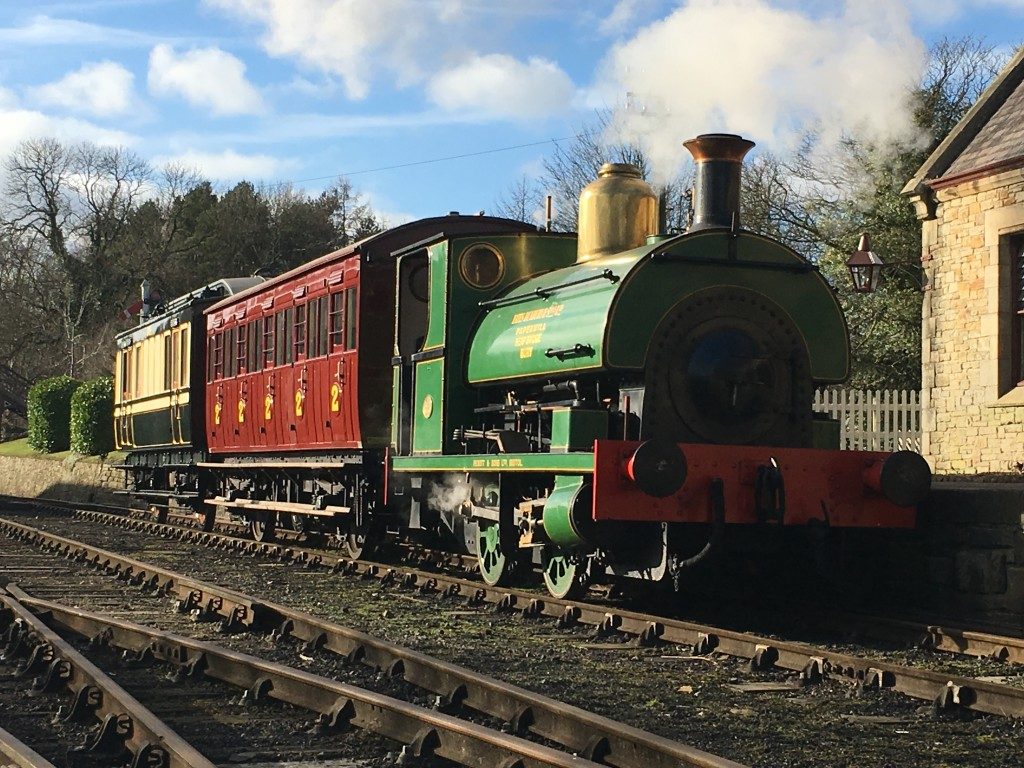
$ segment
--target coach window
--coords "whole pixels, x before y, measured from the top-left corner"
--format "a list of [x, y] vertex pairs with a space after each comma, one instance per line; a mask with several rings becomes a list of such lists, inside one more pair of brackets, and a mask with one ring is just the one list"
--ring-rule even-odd
[[247, 356], [248, 332], [247, 324], [240, 324], [236, 330], [236, 337], [235, 354], [236, 360], [235, 369], [235, 373], [239, 375], [248, 372], [246, 354]]
[[294, 359], [294, 349], [293, 345], [294, 335], [295, 311], [294, 308], [289, 308], [284, 311], [284, 315], [285, 319], [284, 324], [284, 352], [286, 364], [291, 364]]
[[346, 289], [345, 311], [346, 349], [352, 350], [356, 348], [357, 328], [357, 314], [356, 291], [355, 287]]
[[221, 332], [215, 335], [214, 354], [214, 379], [220, 379], [224, 377], [224, 333]]
[[167, 333], [163, 335], [163, 391], [170, 391], [172, 384], [173, 358], [173, 353], [171, 333]]
[[285, 330], [286, 316], [283, 310], [275, 314], [275, 347], [276, 351], [275, 358], [275, 364], [279, 366], [286, 362], [286, 335]]
[[263, 367], [268, 368], [274, 365], [274, 316], [268, 316], [263, 318], [262, 323], [262, 347]]
[[142, 396], [142, 377], [143, 365], [139, 363], [141, 359], [144, 362], [145, 358], [141, 356], [142, 344], [140, 344], [135, 346], [135, 351], [134, 360], [135, 358], [134, 382], [133, 391], [136, 397]]
[[306, 357], [306, 331], [307, 333], [306, 320], [307, 308], [305, 304], [300, 304], [294, 308], [293, 343], [293, 360], [298, 361], [300, 357]]
[[190, 350], [189, 327], [185, 326], [181, 330], [179, 335], [180, 345], [179, 374], [179, 387], [188, 387], [190, 370], [189, 368], [190, 358]]
[[313, 299], [308, 302], [307, 317], [307, 358], [316, 358], [319, 354], [319, 346], [320, 342], [319, 333], [319, 312], [317, 299]]
[[246, 370], [251, 373], [259, 371], [261, 367], [262, 358], [260, 345], [261, 339], [260, 325], [258, 320], [253, 320], [248, 324], [247, 331]]
[[128, 399], [130, 391], [131, 348], [123, 350], [121, 358], [121, 383], [122, 399]]
[[330, 295], [329, 322], [330, 347], [329, 351], [333, 352], [342, 348], [343, 344], [343, 324], [344, 302], [344, 294], [341, 290]]
[[328, 296], [321, 296], [318, 301], [318, 334], [319, 340], [318, 355], [326, 355], [329, 350], [329, 313], [328, 304], [329, 300]]

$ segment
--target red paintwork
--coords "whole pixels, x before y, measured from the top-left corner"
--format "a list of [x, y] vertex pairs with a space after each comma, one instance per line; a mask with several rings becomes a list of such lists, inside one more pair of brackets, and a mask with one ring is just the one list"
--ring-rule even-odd
[[[358, 339], [355, 349], [334, 348], [323, 356], [297, 355], [293, 362], [217, 380], [210, 385], [206, 406], [208, 443], [211, 453], [283, 452], [299, 448], [317, 450], [329, 448], [355, 449], [362, 448], [363, 436], [358, 412], [359, 376], [344, 376], [346, 370], [355, 371], [359, 364]], [[336, 259], [320, 260], [313, 269], [307, 269], [289, 279], [274, 281], [211, 308], [207, 317], [207, 343], [216, 334], [257, 321], [262, 351], [263, 319], [283, 310], [311, 302], [335, 292], [356, 289], [357, 303], [361, 292], [359, 254], [341, 252]], [[331, 411], [331, 386], [336, 380], [341, 384], [340, 411]], [[389, 349], [375, 349], [380, 364], [386, 365]], [[215, 424], [214, 409], [218, 401], [222, 407], [220, 425]], [[238, 421], [238, 403], [245, 401], [244, 421]], [[302, 404], [301, 413], [296, 407], [297, 392], [301, 394]], [[386, 284], [392, 280], [393, 272], [382, 276]], [[267, 420], [267, 396], [272, 399]], [[225, 349], [225, 357], [237, 352]], [[362, 323], [357, 321], [357, 332], [362, 330]]]
[[724, 480], [726, 522], [730, 524], [754, 524], [758, 522], [754, 501], [756, 469], [775, 458], [784, 478], [786, 505], [783, 521], [785, 525], [804, 525], [813, 520], [825, 522], [834, 527], [913, 528], [917, 509], [895, 506], [869, 485], [873, 465], [888, 457], [888, 453], [815, 449], [697, 444], [680, 444], [688, 465], [686, 482], [677, 494], [664, 498], [655, 498], [638, 489], [627, 476], [625, 468], [640, 441], [599, 440], [595, 442], [593, 516], [595, 520], [614, 520], [706, 523], [711, 521], [709, 490], [713, 478]]
[[[216, 334], [337, 291], [355, 291], [356, 337], [350, 345], [346, 330], [342, 346], [314, 359], [302, 354], [292, 363], [218, 379], [206, 385], [205, 407], [207, 444], [212, 454], [348, 451], [386, 447], [390, 437], [395, 308], [395, 252], [430, 238], [485, 232], [517, 232], [534, 230], [522, 222], [490, 217], [452, 215], [409, 222], [321, 257], [218, 303], [206, 310], [208, 348]], [[331, 387], [336, 383], [340, 389], [339, 410], [331, 410]], [[272, 396], [271, 419], [264, 419], [264, 397]], [[304, 398], [301, 417], [295, 412], [296, 391]], [[244, 422], [238, 419], [238, 400], [246, 401]], [[222, 406], [219, 426], [213, 416], [218, 402]]]

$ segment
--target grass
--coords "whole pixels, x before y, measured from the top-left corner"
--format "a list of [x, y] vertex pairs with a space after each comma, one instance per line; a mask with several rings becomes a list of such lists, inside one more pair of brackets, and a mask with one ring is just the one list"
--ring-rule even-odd
[[[60, 461], [72, 456], [79, 456], [71, 451], [64, 451], [48, 454], [35, 451], [28, 443], [27, 437], [0, 443], [0, 456], [22, 457]], [[118, 451], [113, 451], [104, 458], [107, 463], [119, 461], [124, 458], [125, 453]], [[88, 456], [81, 460], [92, 463], [99, 463], [103, 460], [98, 456]]]

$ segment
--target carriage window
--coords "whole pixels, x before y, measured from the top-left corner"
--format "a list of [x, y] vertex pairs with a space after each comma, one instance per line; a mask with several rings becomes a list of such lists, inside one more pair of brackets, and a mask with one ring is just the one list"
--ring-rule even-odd
[[214, 370], [215, 378], [219, 379], [223, 378], [224, 372], [224, 332], [216, 334], [215, 341], [215, 349]]
[[329, 300], [327, 296], [322, 296], [318, 301], [319, 346], [318, 351], [318, 355], [326, 355], [329, 350], [329, 332], [328, 319], [329, 315], [328, 304]]
[[247, 357], [248, 331], [247, 326], [243, 324], [237, 327], [235, 332], [236, 336], [235, 355], [236, 359], [235, 368], [235, 373], [240, 374], [248, 372], [247, 364]]
[[261, 335], [259, 327], [259, 321], [253, 320], [248, 324], [247, 331], [247, 347], [246, 351], [247, 363], [246, 368], [248, 372], [255, 372], [260, 370], [261, 359], [259, 346], [261, 339]]
[[319, 354], [320, 335], [319, 332], [319, 314], [318, 303], [316, 299], [312, 299], [308, 304], [307, 331], [307, 358], [316, 358]]
[[330, 294], [329, 324], [330, 340], [330, 352], [342, 348], [343, 343], [343, 326], [344, 296], [343, 292], [340, 291]]
[[357, 322], [356, 290], [355, 288], [348, 288], [346, 292], [345, 311], [346, 349], [353, 350], [356, 346], [357, 330], [356, 326]]
[[225, 359], [225, 377], [232, 378], [238, 373], [236, 347], [237, 328], [231, 328], [226, 332], [225, 339], [225, 349], [224, 353]]
[[187, 387], [189, 380], [189, 359], [190, 355], [189, 332], [189, 326], [184, 326], [179, 333], [179, 347], [180, 351], [179, 366], [179, 387]]
[[294, 359], [293, 337], [294, 327], [294, 318], [295, 312], [294, 308], [290, 308], [284, 311], [285, 318], [284, 325], [284, 345], [285, 363], [288, 364], [292, 363]]
[[262, 333], [263, 337], [262, 349], [263, 367], [269, 367], [274, 365], [274, 316], [269, 316], [262, 319], [263, 329]]
[[123, 399], [127, 399], [127, 396], [130, 390], [130, 371], [131, 349], [126, 349], [121, 354], [121, 367], [120, 380]]
[[175, 330], [170, 334], [171, 346], [170, 365], [171, 369], [170, 376], [170, 384], [169, 389], [177, 389], [180, 385], [180, 360], [182, 352], [180, 344], [181, 338], [181, 334], [180, 330]]
[[286, 316], [284, 311], [279, 311], [275, 316], [275, 347], [276, 351], [275, 360], [276, 365], [283, 365], [286, 361], [286, 334], [285, 330], [286, 320]]
[[300, 356], [306, 356], [306, 319], [307, 308], [305, 304], [301, 304], [294, 308], [293, 353], [293, 359], [298, 360]]
[[163, 390], [168, 392], [171, 388], [172, 360], [172, 347], [171, 334], [164, 334], [163, 339]]
[[142, 372], [143, 366], [140, 361], [146, 359], [141, 356], [142, 346], [141, 344], [135, 346], [134, 363], [134, 383], [133, 392], [137, 398], [142, 394]]

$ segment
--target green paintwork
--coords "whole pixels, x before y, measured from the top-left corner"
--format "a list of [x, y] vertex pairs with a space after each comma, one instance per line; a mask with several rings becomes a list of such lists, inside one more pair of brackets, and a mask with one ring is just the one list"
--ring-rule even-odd
[[391, 445], [396, 447], [398, 443], [399, 423], [399, 401], [400, 379], [401, 373], [399, 367], [395, 366], [393, 369], [393, 381], [391, 423]]
[[445, 343], [446, 337], [446, 316], [448, 292], [448, 242], [441, 242], [428, 248], [430, 302], [429, 307], [429, 325], [423, 349], [428, 350], [442, 347]]
[[[712, 229], [547, 273], [516, 287], [503, 298], [523, 298], [488, 311], [471, 341], [467, 374], [472, 383], [574, 373], [582, 369], [611, 368], [638, 370], [645, 366], [648, 345], [661, 321], [674, 306], [706, 288], [731, 285], [756, 291], [774, 301], [791, 316], [807, 342], [812, 376], [820, 383], [842, 381], [848, 376], [849, 358], [845, 320], [833, 292], [819, 272], [769, 268], [765, 263], [799, 268], [807, 264], [802, 257], [779, 243], [751, 233], [740, 233], [732, 244], [730, 233]], [[577, 344], [590, 345], [594, 354], [560, 359], [544, 355], [547, 350], [569, 348]], [[560, 289], [556, 286], [585, 278], [596, 278], [589, 282]], [[607, 270], [619, 279], [615, 283], [598, 277]], [[523, 336], [529, 337], [531, 352], [524, 352]], [[538, 326], [528, 331], [521, 330], [528, 325]]]
[[559, 599], [574, 599], [582, 596], [586, 591], [587, 586], [584, 576], [584, 569], [568, 554], [556, 547], [546, 546], [542, 551], [541, 566], [545, 585], [551, 595]]
[[[444, 349], [441, 377], [443, 386], [434, 402], [435, 417], [426, 420], [422, 415], [422, 397], [418, 380], [414, 384], [416, 394], [413, 416], [413, 452], [440, 450], [440, 444], [448, 451], [456, 450], [451, 437], [456, 427], [473, 422], [476, 394], [463, 378], [467, 348], [466, 342], [483, 313], [480, 302], [491, 299], [533, 275], [563, 268], [573, 263], [576, 251], [574, 237], [537, 232], [487, 237], [466, 237], [443, 240], [426, 247], [430, 266], [428, 324], [423, 350]], [[459, 260], [464, 252], [478, 245], [487, 245], [500, 253], [505, 267], [497, 285], [487, 289], [476, 289], [463, 281], [459, 268]], [[394, 381], [394, 402], [399, 402], [397, 375]], [[393, 445], [397, 440], [398, 434], [393, 431]], [[401, 423], [397, 417], [392, 424]]]
[[608, 412], [604, 410], [589, 410], [577, 408], [554, 408], [552, 412], [552, 421], [550, 450], [554, 453], [565, 453], [569, 451], [592, 450], [595, 439], [604, 439], [608, 437]]
[[498, 523], [481, 523], [477, 539], [479, 569], [484, 582], [490, 586], [504, 585], [509, 581], [513, 571], [514, 563], [506, 554], [502, 546]]
[[393, 457], [393, 469], [397, 472], [506, 472], [529, 471], [572, 474], [593, 472], [594, 457], [590, 451], [566, 454], [535, 453], [527, 454], [478, 454], [434, 456]]
[[439, 453], [442, 448], [442, 431], [444, 407], [443, 391], [444, 385], [444, 357], [438, 359], [417, 363], [415, 377], [415, 394], [413, 406], [415, 410], [415, 423], [413, 435], [413, 452], [417, 454], [424, 453]]
[[582, 539], [572, 523], [572, 511], [578, 494], [583, 486], [584, 478], [580, 476], [558, 476], [553, 489], [544, 506], [543, 515], [543, 523], [546, 536], [554, 543], [565, 548], [575, 547], [582, 543]]

